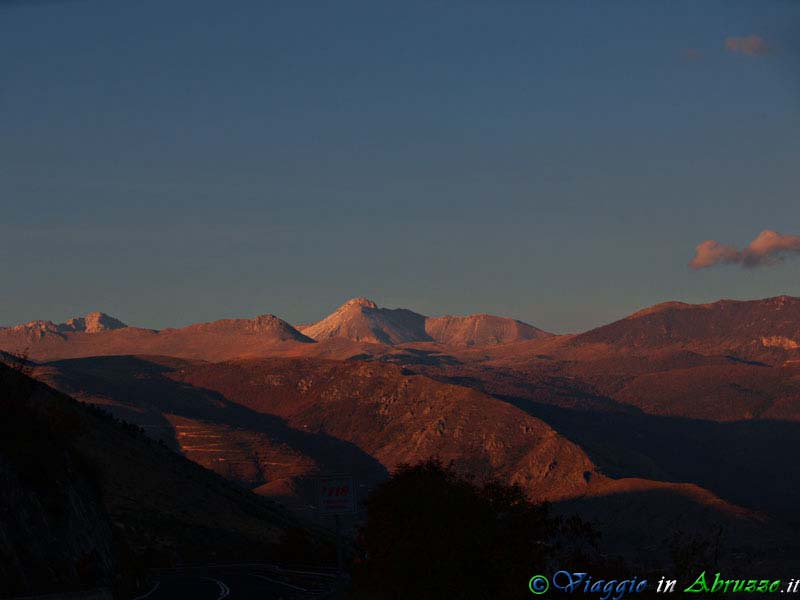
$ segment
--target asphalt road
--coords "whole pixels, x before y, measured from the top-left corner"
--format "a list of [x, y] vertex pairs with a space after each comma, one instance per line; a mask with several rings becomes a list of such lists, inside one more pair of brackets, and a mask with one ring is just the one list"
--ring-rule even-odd
[[335, 600], [337, 580], [330, 572], [317, 572], [309, 570], [289, 570], [270, 565], [226, 565], [222, 566], [197, 567], [163, 570], [153, 573], [153, 586], [136, 600], [181, 600], [185, 598], [195, 600]]

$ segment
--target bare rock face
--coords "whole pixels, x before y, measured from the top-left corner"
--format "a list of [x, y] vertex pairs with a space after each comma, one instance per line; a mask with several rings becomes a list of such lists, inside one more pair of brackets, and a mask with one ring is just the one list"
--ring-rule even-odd
[[375, 302], [364, 297], [356, 297], [345, 302], [340, 309], [347, 307], [354, 307], [356, 306], [371, 309], [378, 309], [378, 306]]
[[552, 336], [553, 335], [521, 321], [509, 318], [483, 314], [477, 314], [466, 316], [445, 316], [426, 319], [426, 331], [435, 341], [449, 346], [470, 347], [490, 346], [526, 340], [534, 340]]
[[319, 322], [310, 325], [300, 326], [300, 330], [306, 335], [318, 341], [333, 338], [346, 338], [354, 341], [390, 344], [424, 341], [432, 341], [425, 329], [425, 316], [406, 309], [391, 309], [379, 308], [376, 302], [360, 297], [348, 301], [338, 308], [335, 312]]
[[785, 350], [793, 350], [800, 349], [800, 342], [783, 336], [771, 336], [769, 337], [762, 337], [761, 342], [764, 347], [774, 347], [781, 348]]
[[21, 336], [31, 340], [40, 339], [49, 334], [59, 334], [59, 326], [51, 321], [41, 320], [37, 320], [18, 325], [3, 330], [9, 334]]
[[128, 325], [102, 312], [91, 312], [85, 316], [72, 318], [60, 324], [45, 320], [36, 320], [6, 329], [18, 333], [26, 334], [31, 337], [43, 337], [48, 334], [58, 334], [72, 332], [97, 333], [124, 328]]
[[83, 317], [73, 318], [58, 327], [60, 331], [69, 331], [91, 333], [99, 333], [105, 331], [120, 329], [127, 327], [124, 323], [102, 312], [92, 312]]

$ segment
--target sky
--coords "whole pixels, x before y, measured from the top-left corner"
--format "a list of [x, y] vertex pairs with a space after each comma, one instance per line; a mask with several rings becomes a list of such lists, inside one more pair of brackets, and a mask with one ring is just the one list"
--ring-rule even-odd
[[[484, 312], [513, 316], [554, 332], [583, 331], [657, 302], [800, 295], [800, 257], [748, 263], [747, 246], [764, 230], [800, 235], [800, 2], [793, 0], [571, 0], [266, 2], [187, 0], [0, 0], [0, 325], [69, 317], [100, 309], [134, 325], [158, 328], [224, 318], [273, 313], [291, 322], [315, 321], [353, 296], [367, 296], [383, 306], [405, 307], [430, 315]], [[712, 239], [724, 260], [694, 257], [697, 245]]]

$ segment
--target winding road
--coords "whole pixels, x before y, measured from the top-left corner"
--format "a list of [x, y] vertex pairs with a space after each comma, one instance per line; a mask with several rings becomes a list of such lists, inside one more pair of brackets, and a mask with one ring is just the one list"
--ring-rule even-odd
[[335, 600], [338, 578], [331, 572], [300, 569], [290, 569], [272, 565], [243, 564], [239, 565], [219, 565], [159, 570], [153, 573], [151, 588], [135, 600], [180, 600], [186, 598], [197, 600]]

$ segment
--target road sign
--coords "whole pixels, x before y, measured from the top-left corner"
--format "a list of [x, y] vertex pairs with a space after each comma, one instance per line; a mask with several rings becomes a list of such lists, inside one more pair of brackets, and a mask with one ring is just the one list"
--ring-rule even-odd
[[349, 514], [355, 512], [355, 489], [352, 477], [343, 476], [337, 477], [324, 477], [319, 479], [318, 486], [318, 510], [320, 514], [328, 514], [332, 515], [345, 514]]

